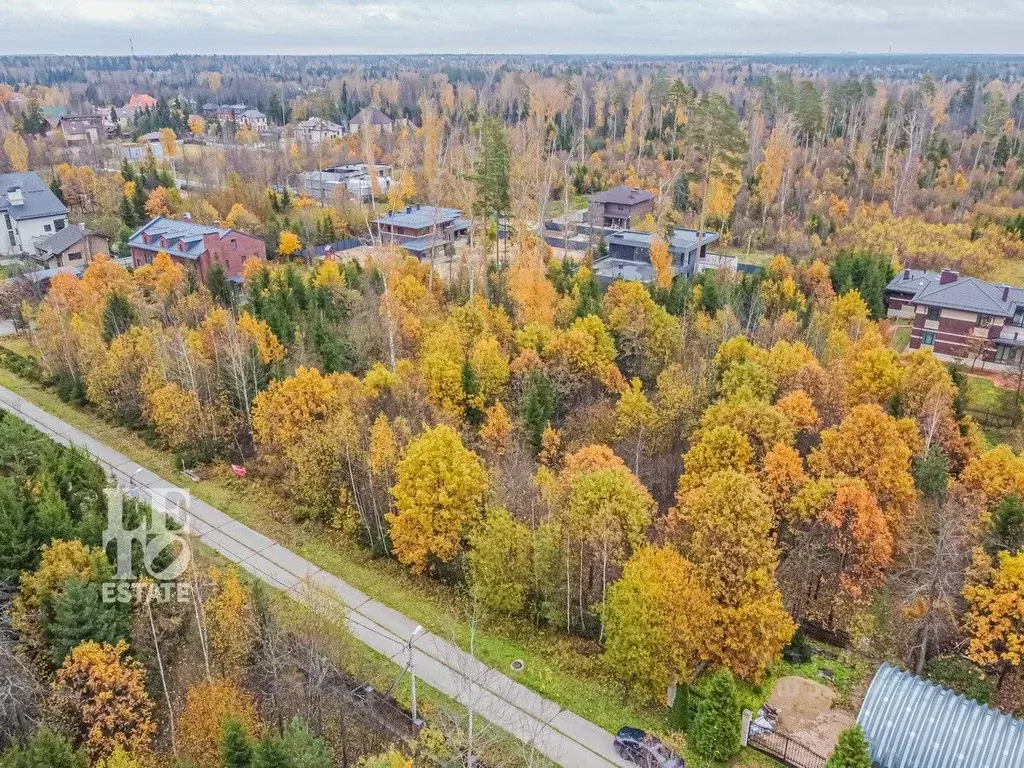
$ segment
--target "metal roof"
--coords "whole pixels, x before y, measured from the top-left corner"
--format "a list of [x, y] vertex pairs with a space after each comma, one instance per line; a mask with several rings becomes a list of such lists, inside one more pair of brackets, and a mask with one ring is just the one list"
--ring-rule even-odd
[[376, 220], [376, 225], [385, 224], [416, 229], [420, 229], [432, 226], [439, 226], [453, 222], [461, 216], [462, 210], [424, 205], [416, 205], [397, 212], [392, 212]]
[[90, 230], [85, 229], [75, 224], [71, 224], [41, 241], [36, 243], [36, 249], [49, 254], [54, 254], [61, 253], [73, 245], [79, 242], [87, 236], [94, 233]]
[[888, 284], [885, 291], [912, 295], [910, 303], [1003, 317], [1013, 317], [1017, 308], [1024, 305], [1024, 289], [1016, 287], [990, 283], [973, 277], [960, 277], [957, 273], [947, 270], [947, 281], [942, 283], [943, 273], [906, 269], [896, 275]]
[[885, 290], [903, 293], [915, 294], [931, 280], [937, 280], [941, 277], [939, 273], [925, 270], [905, 269], [899, 272], [887, 285]]
[[[198, 260], [206, 250], [204, 239], [206, 235], [215, 235], [221, 239], [231, 233], [243, 234], [236, 230], [176, 220], [164, 217], [156, 217], [132, 234], [128, 241], [130, 247], [153, 252], [166, 252], [174, 256]], [[143, 235], [150, 235], [154, 239], [149, 244], [143, 240]], [[186, 247], [183, 251], [178, 243], [184, 243]]]
[[[28, 172], [0, 174], [0, 212], [9, 214], [11, 218], [18, 221], [49, 216], [60, 216], [68, 214], [68, 209], [56, 196], [36, 173]], [[8, 198], [8, 191], [13, 188], [20, 188], [25, 201], [19, 205], [12, 205]]]
[[[636, 248], [649, 249], [651, 244], [652, 234], [633, 230], [621, 230], [610, 235], [605, 239], [608, 244], [616, 243]], [[669, 250], [678, 254], [695, 250], [697, 245], [697, 230], [677, 228], [673, 231], [668, 242]], [[719, 233], [712, 231], [704, 231], [702, 243], [706, 246], [719, 240]]]
[[873, 763], [881, 768], [1019, 768], [1024, 765], [1024, 721], [969, 700], [960, 695], [887, 664], [882, 664], [872, 681], [857, 719], [867, 738]]
[[649, 192], [642, 189], [630, 187], [626, 185], [618, 185], [607, 190], [591, 195], [589, 199], [594, 202], [607, 203], [625, 205], [633, 205], [645, 202], [652, 199], [653, 195]]

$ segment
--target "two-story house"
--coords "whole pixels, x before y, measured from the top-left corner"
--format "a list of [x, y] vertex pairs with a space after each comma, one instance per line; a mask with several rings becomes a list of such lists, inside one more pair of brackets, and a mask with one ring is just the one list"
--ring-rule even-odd
[[968, 360], [972, 365], [981, 364], [991, 368], [1010, 370], [1018, 367], [1024, 359], [1024, 289], [1002, 284], [994, 284], [970, 277], [961, 277], [955, 270], [945, 269], [940, 273], [906, 269], [890, 281], [885, 291], [888, 316], [911, 319], [912, 326], [909, 347], [913, 349], [931, 349], [941, 358], [951, 360]]
[[238, 116], [238, 121], [240, 125], [248, 128], [258, 134], [268, 131], [268, 119], [265, 114], [255, 109], [247, 109]]
[[457, 239], [467, 234], [471, 224], [470, 220], [463, 217], [461, 210], [425, 205], [411, 205], [399, 211], [393, 211], [373, 222], [381, 242], [397, 244], [419, 258], [432, 255]]
[[640, 223], [641, 219], [654, 210], [654, 197], [649, 191], [622, 185], [589, 196], [588, 220], [592, 226], [616, 229], [628, 229]]
[[[603, 239], [608, 255], [595, 261], [593, 266], [595, 275], [605, 284], [618, 279], [635, 280], [651, 284], [657, 275], [652, 264], [650, 251], [653, 237], [651, 233], [627, 230], [612, 233]], [[699, 239], [697, 230], [679, 228], [674, 230], [666, 242], [671, 260], [673, 275], [682, 275], [690, 279], [699, 271], [709, 268], [719, 269], [728, 262], [707, 252], [708, 246], [719, 239], [719, 233], [704, 231]]]
[[317, 145], [322, 141], [342, 138], [346, 131], [345, 126], [319, 117], [312, 117], [296, 124], [294, 130], [294, 137], [298, 142]]
[[228, 278], [241, 276], [244, 263], [250, 258], [266, 260], [266, 246], [262, 239], [236, 230], [198, 224], [157, 216], [129, 237], [128, 244], [135, 268], [151, 263], [158, 253], [165, 252], [176, 262], [195, 272], [201, 279], [206, 280], [213, 265], [221, 265]]
[[37, 243], [66, 227], [68, 223], [68, 209], [37, 174], [29, 172], [0, 174], [0, 256], [17, 256], [34, 254]]

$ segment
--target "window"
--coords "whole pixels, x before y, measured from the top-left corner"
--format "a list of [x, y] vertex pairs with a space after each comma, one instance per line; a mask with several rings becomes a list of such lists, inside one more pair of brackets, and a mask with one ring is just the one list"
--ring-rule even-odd
[[935, 333], [927, 332], [923, 334], [922, 344], [926, 346], [933, 346], [935, 342]]
[[980, 327], [988, 327], [992, 324], [993, 318], [992, 316], [981, 314], [977, 315], [977, 325]]
[[941, 316], [941, 308], [937, 307], [928, 307], [927, 312], [927, 320], [939, 320]]
[[10, 216], [10, 215], [5, 213], [6, 229], [11, 230], [12, 228], [12, 222]]
[[66, 224], [66, 220], [62, 219], [58, 219], [54, 221], [54, 227], [56, 231], [60, 231], [65, 228]]
[[51, 232], [53, 227], [49, 224], [45, 224], [44, 227], [44, 231], [47, 232]]
[[72, 252], [67, 255], [69, 261], [79, 260], [83, 257], [81, 252]]
[[236, 251], [238, 247], [236, 238], [231, 240], [232, 248]]

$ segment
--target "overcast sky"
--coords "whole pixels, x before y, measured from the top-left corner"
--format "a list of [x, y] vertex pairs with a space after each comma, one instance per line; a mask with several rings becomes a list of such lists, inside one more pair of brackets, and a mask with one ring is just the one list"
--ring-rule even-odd
[[131, 37], [136, 53], [435, 53], [450, 52], [678, 54], [720, 52], [764, 53], [787, 52], [937, 52], [1024, 53], [1024, 0], [850, 0], [841, 3], [811, 0], [0, 0], [0, 53], [127, 54]]

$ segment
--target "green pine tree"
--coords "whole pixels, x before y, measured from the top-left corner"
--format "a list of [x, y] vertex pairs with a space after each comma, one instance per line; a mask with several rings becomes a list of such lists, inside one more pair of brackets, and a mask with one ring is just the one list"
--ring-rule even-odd
[[253, 748], [243, 725], [235, 720], [229, 720], [224, 727], [220, 747], [220, 768], [251, 768], [253, 760]]
[[292, 768], [331, 768], [333, 755], [332, 751], [322, 739], [311, 734], [306, 724], [299, 717], [294, 717], [285, 727], [281, 740]]
[[741, 734], [741, 710], [733, 677], [729, 670], [721, 670], [713, 674], [703, 689], [704, 696], [698, 706], [691, 733], [691, 740], [696, 753], [712, 761], [723, 761], [731, 757], [739, 751]]
[[0, 581], [16, 581], [22, 571], [33, 568], [38, 556], [38, 548], [42, 542], [37, 541], [34, 534], [27, 506], [14, 477], [1, 477], [0, 482]]
[[484, 414], [476, 401], [479, 394], [479, 386], [472, 366], [467, 358], [463, 363], [461, 375], [462, 389], [466, 397], [465, 416], [468, 423], [474, 426], [478, 426], [483, 422]]
[[73, 531], [74, 525], [68, 507], [55, 488], [53, 480], [49, 475], [45, 475], [39, 482], [40, 488], [39, 500], [36, 506], [34, 524], [37, 541], [41, 544], [48, 543], [54, 539], [66, 539], [73, 538]]
[[103, 317], [103, 339], [108, 343], [131, 328], [137, 321], [137, 316], [134, 308], [128, 299], [117, 291], [110, 294], [107, 300]]
[[844, 731], [840, 736], [838, 744], [826, 764], [826, 768], [871, 768], [872, 763], [869, 751], [869, 746], [862, 729], [858, 724]]
[[130, 631], [130, 616], [126, 606], [121, 603], [103, 601], [101, 587], [99, 583], [84, 583], [75, 579], [69, 579], [65, 584], [64, 592], [54, 605], [53, 617], [45, 626], [51, 662], [55, 667], [59, 666], [74, 647], [86, 640], [115, 644], [119, 641], [128, 639]]
[[225, 307], [232, 307], [232, 290], [225, 271], [223, 267], [219, 264], [214, 264], [209, 270], [207, 278], [207, 286], [212, 296], [216, 302]]
[[281, 739], [264, 736], [259, 742], [254, 750], [252, 768], [294, 768], [294, 765], [284, 743]]
[[23, 746], [14, 746], [8, 749], [0, 759], [0, 768], [86, 768], [88, 763], [86, 755], [80, 750], [74, 750], [72, 745], [66, 738], [44, 726], [39, 728]]
[[543, 432], [547, 424], [553, 420], [555, 412], [555, 390], [553, 385], [546, 375], [538, 371], [531, 371], [527, 380], [523, 395], [521, 408], [526, 436], [535, 453], [539, 453], [541, 449]]

